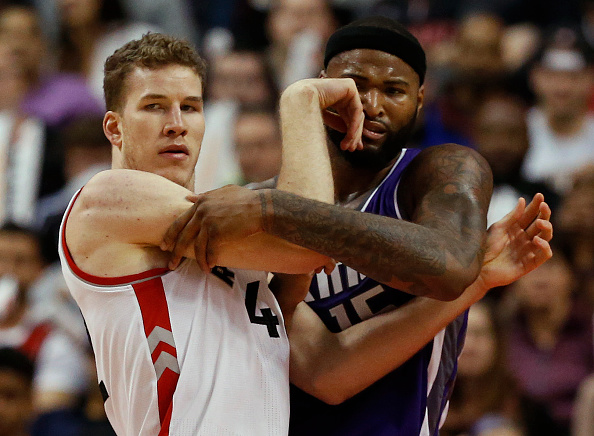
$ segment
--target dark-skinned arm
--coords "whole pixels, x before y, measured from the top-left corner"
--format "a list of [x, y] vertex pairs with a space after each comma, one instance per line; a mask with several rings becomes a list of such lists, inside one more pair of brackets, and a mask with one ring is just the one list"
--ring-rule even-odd
[[455, 145], [446, 145], [427, 149], [420, 153], [409, 166], [399, 188], [404, 195], [400, 196], [409, 220], [401, 220], [360, 212], [309, 200], [275, 190], [259, 191], [264, 213], [263, 226], [265, 231], [272, 234], [335, 259], [380, 282], [418, 296], [425, 296], [446, 301], [456, 299], [477, 277], [483, 260], [483, 247], [486, 231], [486, 215], [492, 190], [492, 177], [488, 165], [479, 154], [468, 148]]

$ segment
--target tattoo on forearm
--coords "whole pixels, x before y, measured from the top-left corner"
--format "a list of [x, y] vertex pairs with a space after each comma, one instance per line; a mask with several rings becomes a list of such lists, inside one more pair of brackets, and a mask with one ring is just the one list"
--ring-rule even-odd
[[[407, 222], [402, 222], [396, 227], [392, 218], [366, 214], [296, 197], [286, 193], [274, 191], [272, 197], [275, 218], [269, 232], [298, 244], [332, 257], [381, 282], [390, 283], [396, 276], [400, 281], [411, 282], [417, 281], [419, 276], [442, 276], [446, 270], [446, 254], [444, 250], [427, 242], [427, 230]], [[421, 290], [408, 289], [417, 295], [424, 294]], [[397, 246], [390, 242], [396, 240], [402, 242]]]
[[407, 291], [416, 295], [422, 295], [428, 291], [422, 283], [446, 276], [453, 262], [464, 268], [477, 267], [482, 261], [482, 246], [485, 233], [485, 218], [490, 196], [489, 168], [483, 168], [481, 162], [469, 160], [467, 154], [450, 152], [438, 157], [438, 174], [424, 175], [414, 181], [418, 184], [427, 183], [431, 177], [431, 191], [422, 197], [422, 203], [415, 206], [415, 216], [410, 217], [413, 222], [359, 212], [305, 199], [280, 191], [271, 191], [271, 218], [268, 231], [289, 241], [334, 258], [383, 283], [402, 282], [408, 285]]

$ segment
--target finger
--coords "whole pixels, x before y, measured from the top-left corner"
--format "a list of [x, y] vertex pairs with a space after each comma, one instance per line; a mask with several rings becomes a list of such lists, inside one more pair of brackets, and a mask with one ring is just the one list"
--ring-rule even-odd
[[195, 255], [195, 259], [198, 264], [200, 268], [203, 272], [209, 272], [210, 270], [207, 260], [207, 256], [208, 232], [205, 228], [201, 228], [200, 232], [195, 239], [194, 248]]
[[334, 111], [330, 109], [322, 110], [322, 115], [324, 124], [332, 128], [333, 129], [343, 133], [347, 133], [347, 126], [344, 120]]
[[526, 229], [526, 233], [529, 239], [531, 239], [539, 233], [541, 229], [537, 224], [538, 220], [548, 221], [551, 216], [551, 212], [550, 208], [546, 202], [542, 202], [539, 206], [539, 212], [536, 220], [532, 222], [528, 228]]
[[519, 221], [524, 211], [525, 207], [525, 198], [520, 197], [517, 202], [515, 208], [508, 213], [501, 219], [490, 226], [488, 230], [488, 235], [500, 235], [510, 230], [514, 223]]
[[167, 230], [160, 245], [160, 249], [164, 251], [171, 251], [174, 247], [180, 233], [183, 230], [194, 215], [195, 210], [198, 205], [194, 204], [185, 212], [178, 217], [170, 226]]
[[539, 211], [540, 204], [544, 201], [544, 196], [538, 192], [533, 198], [531, 202], [527, 205], [524, 212], [518, 223], [522, 229], [527, 229], [532, 222], [537, 218]]
[[547, 203], [543, 201], [540, 205], [539, 210], [539, 218], [546, 220], [550, 220], [551, 216], [551, 210], [548, 204], [549, 203]]
[[534, 257], [534, 269], [541, 265], [545, 262], [552, 257], [553, 253], [549, 243], [545, 240], [537, 236], [533, 239], [533, 243], [539, 247]]
[[176, 269], [189, 248], [193, 243], [195, 235], [197, 234], [201, 227], [201, 217], [198, 217], [194, 214], [191, 220], [189, 220], [185, 226], [177, 236], [177, 238], [174, 243], [174, 246], [171, 251], [171, 255], [169, 265], [169, 269]]
[[200, 197], [199, 194], [191, 193], [186, 196], [185, 199], [193, 203], [196, 203]]
[[324, 265], [324, 272], [328, 275], [330, 275], [335, 268], [336, 266], [336, 262], [334, 259], [330, 259], [330, 261]]
[[539, 228], [540, 232], [531, 239], [534, 239], [534, 237], [538, 237], [545, 240], [545, 241], [549, 241], [552, 239], [553, 235], [553, 226], [551, 222], [549, 221], [538, 219], [536, 222], [536, 227]]
[[364, 115], [361, 101], [357, 93], [357, 96], [349, 110], [348, 114], [349, 118], [347, 121], [347, 134], [344, 141], [348, 141], [345, 145], [347, 151], [353, 151], [362, 147], [362, 135], [365, 116]]

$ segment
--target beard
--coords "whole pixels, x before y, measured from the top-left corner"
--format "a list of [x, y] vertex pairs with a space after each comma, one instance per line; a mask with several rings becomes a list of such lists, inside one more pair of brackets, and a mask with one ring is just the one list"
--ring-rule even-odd
[[340, 132], [326, 126], [328, 136], [340, 154], [353, 168], [363, 168], [378, 171], [388, 166], [399, 154], [409, 141], [412, 136], [415, 127], [417, 115], [416, 111], [407, 124], [397, 131], [389, 131], [382, 145], [376, 146], [364, 146], [363, 150], [347, 151], [340, 149], [341, 140], [345, 137], [345, 133]]

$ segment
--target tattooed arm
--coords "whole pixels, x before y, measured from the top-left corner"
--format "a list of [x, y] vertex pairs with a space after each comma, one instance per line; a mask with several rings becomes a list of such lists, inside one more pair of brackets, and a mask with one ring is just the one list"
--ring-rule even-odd
[[410, 293], [445, 300], [456, 299], [478, 276], [483, 256], [482, 248], [486, 230], [486, 214], [492, 189], [491, 172], [486, 162], [475, 152], [467, 147], [446, 145], [425, 149], [411, 163], [399, 187], [400, 195], [408, 220], [401, 220], [359, 212], [307, 200], [276, 191], [267, 191], [265, 231], [335, 259], [378, 281]]
[[[553, 255], [549, 244], [554, 230], [549, 220], [551, 213], [541, 194], [537, 194], [529, 205], [525, 206], [525, 201], [521, 198], [513, 211], [489, 228], [486, 249], [486, 253], [479, 277], [454, 301], [444, 302], [422, 297], [413, 299], [399, 308], [375, 316], [337, 333], [331, 333], [313, 310], [305, 302], [299, 303], [288, 329], [291, 347], [290, 376], [292, 382], [305, 391], [330, 404], [338, 404], [358, 393], [407, 361], [453, 320], [486, 294], [488, 289], [509, 284], [535, 269]], [[422, 319], [422, 328], [418, 327]]]

